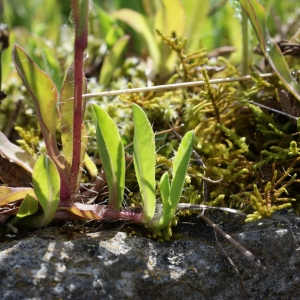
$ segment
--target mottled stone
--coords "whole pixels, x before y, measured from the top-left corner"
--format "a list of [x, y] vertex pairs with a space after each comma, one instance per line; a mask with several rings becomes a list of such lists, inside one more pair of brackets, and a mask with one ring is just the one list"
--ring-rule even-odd
[[243, 295], [240, 278], [220, 254], [220, 248], [216, 245], [214, 231], [200, 219], [191, 217], [174, 228], [174, 234], [181, 235], [181, 239], [171, 242], [161, 243], [142, 237], [131, 237], [128, 233], [119, 231], [102, 231], [94, 233], [75, 234], [71, 240], [57, 228], [51, 227], [31, 233], [30, 236], [15, 240], [7, 240], [0, 245], [0, 271], [1, 299], [145, 299], [225, 299], [300, 299], [300, 236], [299, 232], [300, 218], [291, 213], [278, 213], [276, 218], [261, 221], [256, 223], [244, 224], [236, 217], [217, 212], [212, 212], [207, 215], [235, 239], [259, 258], [268, 269], [263, 270], [248, 260], [230, 244], [220, 237], [219, 240], [239, 271], [246, 290]]

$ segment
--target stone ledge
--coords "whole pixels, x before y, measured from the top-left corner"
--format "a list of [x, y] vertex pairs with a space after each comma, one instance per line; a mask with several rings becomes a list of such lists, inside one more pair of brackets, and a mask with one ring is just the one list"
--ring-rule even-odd
[[[2, 290], [1, 299], [150, 299], [236, 299], [300, 299], [300, 248], [296, 246], [299, 239], [300, 217], [285, 212], [276, 214], [279, 219], [270, 219], [243, 225], [228, 219], [235, 218], [218, 213], [210, 213], [209, 217], [216, 223], [222, 223], [221, 227], [235, 239], [259, 258], [268, 269], [263, 270], [247, 260], [233, 247], [226, 241], [219, 239], [227, 253], [234, 262], [243, 280], [247, 295], [243, 295], [239, 278], [232, 268], [228, 266], [220, 254], [220, 250], [214, 241], [214, 233], [201, 219], [190, 218], [188, 222], [181, 222], [173, 231], [182, 235], [180, 240], [161, 244], [155, 241], [141, 237], [130, 237], [126, 232], [116, 231], [105, 231], [75, 235], [71, 241], [56, 228], [50, 227], [32, 233], [30, 237], [10, 241], [0, 244], [0, 279]], [[296, 239], [294, 239], [285, 218], [289, 220]]]

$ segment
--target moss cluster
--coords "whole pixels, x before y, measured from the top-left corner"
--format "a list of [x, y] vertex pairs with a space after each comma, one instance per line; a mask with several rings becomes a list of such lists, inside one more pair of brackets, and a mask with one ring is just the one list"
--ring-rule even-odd
[[[263, 79], [256, 73], [252, 73], [252, 82], [245, 83], [240, 81], [217, 85], [211, 84], [209, 79], [235, 77], [240, 75], [238, 70], [222, 57], [210, 59], [204, 56], [186, 55], [180, 46], [184, 44], [166, 37], [159, 33], [167, 44], [178, 54], [179, 62], [176, 68], [177, 72], [172, 76], [172, 82], [179, 82], [187, 80], [204, 80], [206, 84], [202, 87], [195, 87], [177, 91], [153, 94], [150, 98], [143, 95], [126, 96], [128, 102], [137, 102], [144, 107], [150, 119], [154, 121], [154, 127], [161, 130], [170, 128], [172, 124], [184, 124], [182, 132], [192, 129], [196, 131], [196, 142], [193, 148], [201, 158], [204, 164], [197, 164], [197, 157], [191, 163], [183, 193], [182, 202], [204, 204], [241, 209], [248, 214], [246, 221], [255, 221], [272, 215], [275, 211], [293, 206], [299, 214], [299, 196], [297, 195], [298, 183], [297, 177], [299, 156], [299, 146], [298, 129], [293, 120], [279, 114], [282, 109], [278, 96], [278, 91], [281, 87], [280, 82], [274, 77]], [[171, 169], [169, 146], [174, 142], [174, 137], [167, 136], [163, 142], [165, 148], [158, 151], [157, 169], [159, 173], [161, 169]], [[208, 196], [206, 200], [202, 187], [205, 181], [208, 187]], [[263, 109], [251, 102], [255, 101], [267, 107]], [[268, 110], [268, 107], [277, 109], [279, 113]]]

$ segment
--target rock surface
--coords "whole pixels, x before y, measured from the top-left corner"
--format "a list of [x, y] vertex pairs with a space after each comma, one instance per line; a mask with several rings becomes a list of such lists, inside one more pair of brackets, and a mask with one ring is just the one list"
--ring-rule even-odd
[[237, 241], [253, 253], [268, 268], [264, 270], [248, 260], [228, 242], [221, 238], [219, 240], [240, 273], [245, 289], [244, 294], [240, 278], [221, 255], [220, 247], [216, 244], [214, 231], [199, 218], [189, 218], [187, 222], [182, 222], [173, 230], [174, 234], [181, 234], [181, 239], [171, 242], [161, 243], [142, 237], [135, 237], [125, 232], [112, 230], [92, 233], [79, 233], [71, 237], [61, 232], [60, 228], [51, 227], [30, 233], [29, 237], [24, 237], [18, 240], [7, 237], [0, 245], [0, 280], [1, 292], [0, 299], [124, 299], [231, 299], [300, 299], [300, 218], [289, 212], [277, 214], [274, 218], [244, 225], [235, 217], [212, 211], [208, 217], [219, 225]]

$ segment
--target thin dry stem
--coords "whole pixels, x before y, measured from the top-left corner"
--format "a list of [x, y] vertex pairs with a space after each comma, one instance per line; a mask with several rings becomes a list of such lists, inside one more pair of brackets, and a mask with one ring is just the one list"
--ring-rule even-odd
[[[110, 91], [95, 93], [83, 94], [82, 97], [85, 98], [91, 98], [109, 96], [113, 96], [123, 94], [139, 93], [144, 92], [158, 91], [178, 89], [186, 87], [198, 86], [202, 86], [206, 84], [206, 82], [204, 81], [194, 81], [192, 82], [188, 82], [172, 84], [154, 86], [150, 87], [135, 88]], [[219, 84], [238, 81], [247, 81], [252, 80], [252, 76], [248, 75], [246, 76], [238, 77], [234, 78], [214, 79], [209, 80], [210, 85], [211, 84]], [[262, 78], [267, 78], [272, 77], [275, 75], [272, 73], [266, 73], [258, 75]]]

